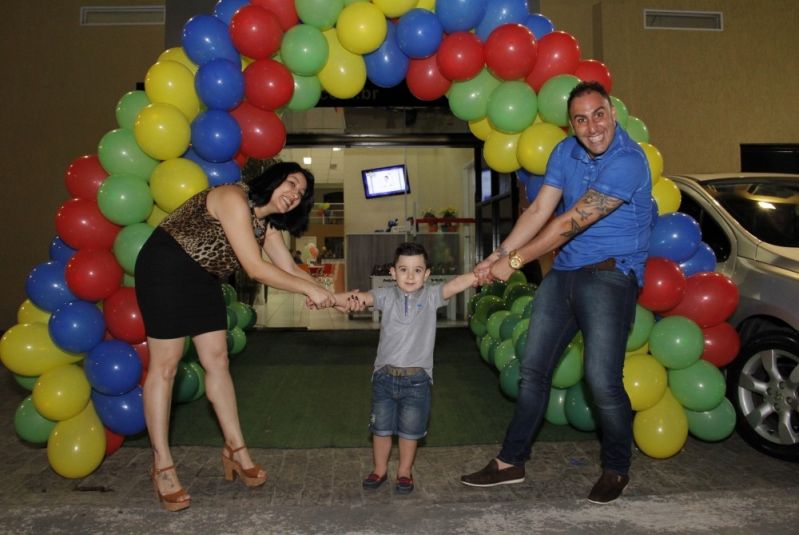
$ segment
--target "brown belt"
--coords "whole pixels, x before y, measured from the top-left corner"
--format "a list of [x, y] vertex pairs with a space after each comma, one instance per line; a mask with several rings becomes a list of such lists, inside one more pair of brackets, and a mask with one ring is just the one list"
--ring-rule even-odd
[[383, 371], [389, 375], [397, 377], [412, 376], [417, 374], [424, 370], [422, 367], [396, 367], [389, 365], [387, 365], [377, 371]]
[[616, 263], [614, 258], [609, 258], [605, 260], [597, 263], [587, 265], [582, 267], [581, 269], [594, 270], [612, 270], [616, 268]]

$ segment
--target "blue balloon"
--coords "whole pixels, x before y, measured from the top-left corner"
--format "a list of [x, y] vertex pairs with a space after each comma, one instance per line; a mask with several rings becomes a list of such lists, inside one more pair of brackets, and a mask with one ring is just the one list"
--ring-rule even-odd
[[89, 352], [84, 361], [84, 370], [88, 380], [92, 387], [101, 394], [112, 396], [125, 394], [136, 387], [140, 379], [142, 371], [142, 364], [135, 349], [129, 344], [120, 340], [109, 340], [100, 343]]
[[488, 0], [437, 0], [435, 8], [435, 11], [445, 33], [451, 33], [459, 31], [469, 31], [476, 27], [484, 16]]
[[697, 273], [706, 272], [713, 272], [716, 268], [717, 259], [713, 250], [706, 242], [701, 242], [693, 256], [679, 265], [686, 277]]
[[405, 78], [411, 60], [402, 52], [397, 43], [397, 34], [396, 25], [388, 20], [386, 38], [379, 48], [374, 51], [363, 56], [369, 80], [377, 86], [385, 88], [393, 87], [401, 83]]
[[649, 256], [665, 257], [679, 264], [687, 260], [693, 256], [698, 248], [701, 240], [701, 230], [699, 224], [689, 215], [679, 212], [671, 212], [658, 218], [652, 231], [649, 250]]
[[219, 0], [216, 4], [213, 10], [213, 15], [229, 26], [232, 18], [238, 10], [250, 3], [249, 0]]
[[188, 20], [182, 30], [182, 46], [188, 57], [195, 63], [201, 66], [208, 62], [218, 58], [226, 59], [234, 63], [240, 62], [240, 56], [233, 44], [229, 34], [227, 24], [212, 15], [197, 15]]
[[39, 308], [52, 313], [61, 305], [78, 299], [70, 290], [65, 279], [65, 263], [53, 260], [38, 265], [32, 269], [27, 278], [25, 286], [28, 298]]
[[216, 163], [231, 160], [237, 153], [241, 145], [242, 137], [241, 127], [229, 112], [218, 110], [208, 110], [198, 115], [191, 124], [191, 141], [193, 150], [203, 159]]
[[98, 345], [103, 339], [105, 332], [106, 326], [103, 314], [95, 304], [86, 301], [76, 300], [60, 306], [54, 311], [49, 319], [48, 330], [51, 338], [55, 344], [65, 351], [80, 353], [86, 352]]
[[200, 165], [207, 177], [210, 186], [216, 186], [224, 184], [231, 184], [241, 180], [241, 170], [238, 164], [234, 160], [230, 160], [225, 162], [210, 162], [200, 157], [193, 149], [189, 148], [189, 150], [182, 156]]
[[537, 40], [538, 40], [545, 35], [552, 32], [555, 28], [554, 25], [550, 19], [541, 14], [531, 14], [525, 20], [523, 24], [531, 30]]
[[137, 386], [125, 394], [114, 396], [108, 396], [93, 389], [91, 396], [95, 409], [103, 425], [115, 433], [126, 436], [135, 435], [144, 431], [146, 427], [143, 407], [141, 386]]
[[516, 23], [523, 24], [529, 15], [527, 0], [489, 0], [485, 14], [477, 26], [475, 32], [483, 43], [487, 42], [488, 37], [494, 29], [503, 24]]
[[420, 8], [416, 8], [407, 12], [400, 18], [397, 28], [397, 42], [400, 49], [407, 57], [418, 59], [429, 57], [436, 52], [443, 38], [443, 30], [440, 22], [434, 13]]
[[543, 185], [544, 179], [544, 175], [537, 175], [527, 172], [525, 169], [521, 168], [516, 172], [519, 180], [525, 185], [525, 189], [528, 202], [532, 202], [533, 200], [538, 194]]
[[49, 256], [51, 260], [59, 261], [65, 264], [70, 260], [77, 250], [67, 245], [58, 235], [52, 241], [49, 248]]
[[245, 87], [244, 76], [239, 63], [220, 58], [209, 61], [198, 68], [195, 78], [195, 88], [199, 97], [208, 109], [223, 110], [230, 110], [238, 106], [244, 97]]

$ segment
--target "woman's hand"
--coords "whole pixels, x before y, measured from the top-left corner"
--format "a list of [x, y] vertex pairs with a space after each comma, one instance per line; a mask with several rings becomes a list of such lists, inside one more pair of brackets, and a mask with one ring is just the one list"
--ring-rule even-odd
[[329, 291], [323, 287], [315, 285], [311, 285], [306, 295], [306, 305], [312, 309], [320, 309], [329, 308], [335, 305], [335, 296]]

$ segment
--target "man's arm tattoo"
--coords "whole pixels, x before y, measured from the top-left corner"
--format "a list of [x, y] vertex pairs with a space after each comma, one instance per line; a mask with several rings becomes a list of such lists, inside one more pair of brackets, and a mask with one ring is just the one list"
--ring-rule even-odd
[[617, 208], [622, 202], [620, 199], [602, 194], [590, 189], [578, 203], [574, 210], [579, 216], [579, 218], [572, 218], [570, 222], [572, 227], [561, 235], [565, 237], [570, 238], [582, 232], [585, 227], [581, 224], [599, 212], [600, 218], [605, 216]]

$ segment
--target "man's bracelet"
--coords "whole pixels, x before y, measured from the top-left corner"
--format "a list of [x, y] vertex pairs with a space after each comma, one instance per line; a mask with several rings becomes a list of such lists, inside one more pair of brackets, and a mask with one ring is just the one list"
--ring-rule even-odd
[[498, 254], [499, 258], [505, 257], [509, 255], [508, 251], [502, 246], [500, 245], [494, 252]]

